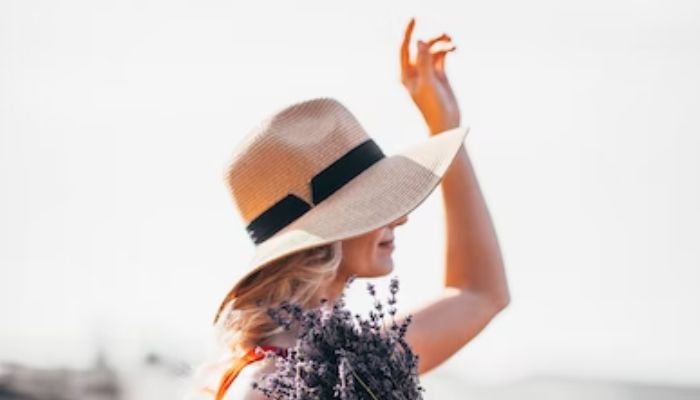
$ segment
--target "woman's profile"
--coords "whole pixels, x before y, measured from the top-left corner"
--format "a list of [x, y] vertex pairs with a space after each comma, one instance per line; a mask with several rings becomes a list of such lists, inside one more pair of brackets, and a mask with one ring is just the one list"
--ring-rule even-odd
[[[410, 313], [413, 318], [404, 338], [420, 358], [419, 373], [423, 374], [440, 365], [473, 339], [509, 302], [509, 293], [496, 234], [463, 142], [469, 128], [461, 127], [459, 107], [444, 70], [445, 56], [456, 47], [433, 49], [452, 40], [445, 34], [425, 42], [419, 41], [414, 62], [408, 54], [415, 19], [408, 23], [400, 50], [401, 81], [427, 122], [430, 138], [395, 155], [385, 154], [340, 101], [328, 97], [305, 100], [279, 110], [257, 126], [236, 148], [226, 172], [227, 184], [256, 249], [243, 277], [236, 282], [223, 300], [213, 321], [228, 352], [216, 368], [199, 372], [212, 378], [204, 396], [213, 399], [261, 400], [267, 398], [250, 385], [274, 369], [274, 363], [255, 352], [256, 347], [282, 352], [295, 344], [298, 326], [286, 331], [269, 318], [266, 309], [288, 301], [308, 308], [320, 307], [321, 299], [337, 300], [350, 277], [368, 278], [384, 276], [393, 271], [394, 231], [409, 221], [409, 214], [438, 186], [442, 187], [446, 235], [443, 293], [422, 307], [397, 316], [397, 322]], [[425, 266], [425, 274], [435, 275], [437, 266]]]

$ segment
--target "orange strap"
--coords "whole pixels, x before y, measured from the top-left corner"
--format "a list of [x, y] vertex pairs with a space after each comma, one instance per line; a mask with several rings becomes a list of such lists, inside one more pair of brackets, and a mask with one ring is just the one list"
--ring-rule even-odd
[[265, 356], [264, 351], [274, 351], [281, 355], [285, 355], [286, 349], [275, 346], [266, 345], [262, 346], [259, 346], [263, 351], [256, 355], [256, 348], [251, 349], [241, 358], [236, 361], [233, 366], [226, 371], [222, 377], [219, 387], [214, 400], [223, 400], [225, 393], [243, 368], [250, 363], [263, 359]]

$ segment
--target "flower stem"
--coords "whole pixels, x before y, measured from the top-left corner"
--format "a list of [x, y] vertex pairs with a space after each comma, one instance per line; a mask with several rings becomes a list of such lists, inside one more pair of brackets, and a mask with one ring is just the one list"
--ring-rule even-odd
[[374, 400], [378, 400], [377, 398], [372, 392], [369, 388], [364, 382], [355, 372], [348, 361], [347, 360], [347, 364], [350, 369], [350, 370], [355, 377], [367, 391]]

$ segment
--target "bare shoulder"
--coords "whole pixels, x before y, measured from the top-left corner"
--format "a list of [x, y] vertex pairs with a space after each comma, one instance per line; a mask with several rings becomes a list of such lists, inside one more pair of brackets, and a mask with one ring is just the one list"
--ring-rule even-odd
[[224, 398], [226, 400], [270, 400], [261, 391], [252, 387], [253, 382], [259, 381], [266, 375], [275, 370], [275, 361], [272, 357], [271, 359], [263, 359], [250, 364], [244, 367], [228, 389]]

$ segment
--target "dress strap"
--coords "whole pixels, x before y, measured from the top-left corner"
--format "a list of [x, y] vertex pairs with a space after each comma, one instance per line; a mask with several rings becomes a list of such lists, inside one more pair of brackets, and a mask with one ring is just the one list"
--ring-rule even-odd
[[[218, 390], [215, 397], [215, 400], [223, 400], [226, 392], [233, 382], [234, 380], [245, 366], [256, 361], [263, 359], [266, 351], [273, 351], [282, 356], [286, 356], [287, 349], [270, 345], [264, 345], [262, 346], [257, 346], [247, 351], [244, 356], [239, 359], [224, 373], [220, 382]], [[259, 353], [255, 350], [259, 348], [262, 349]]]

